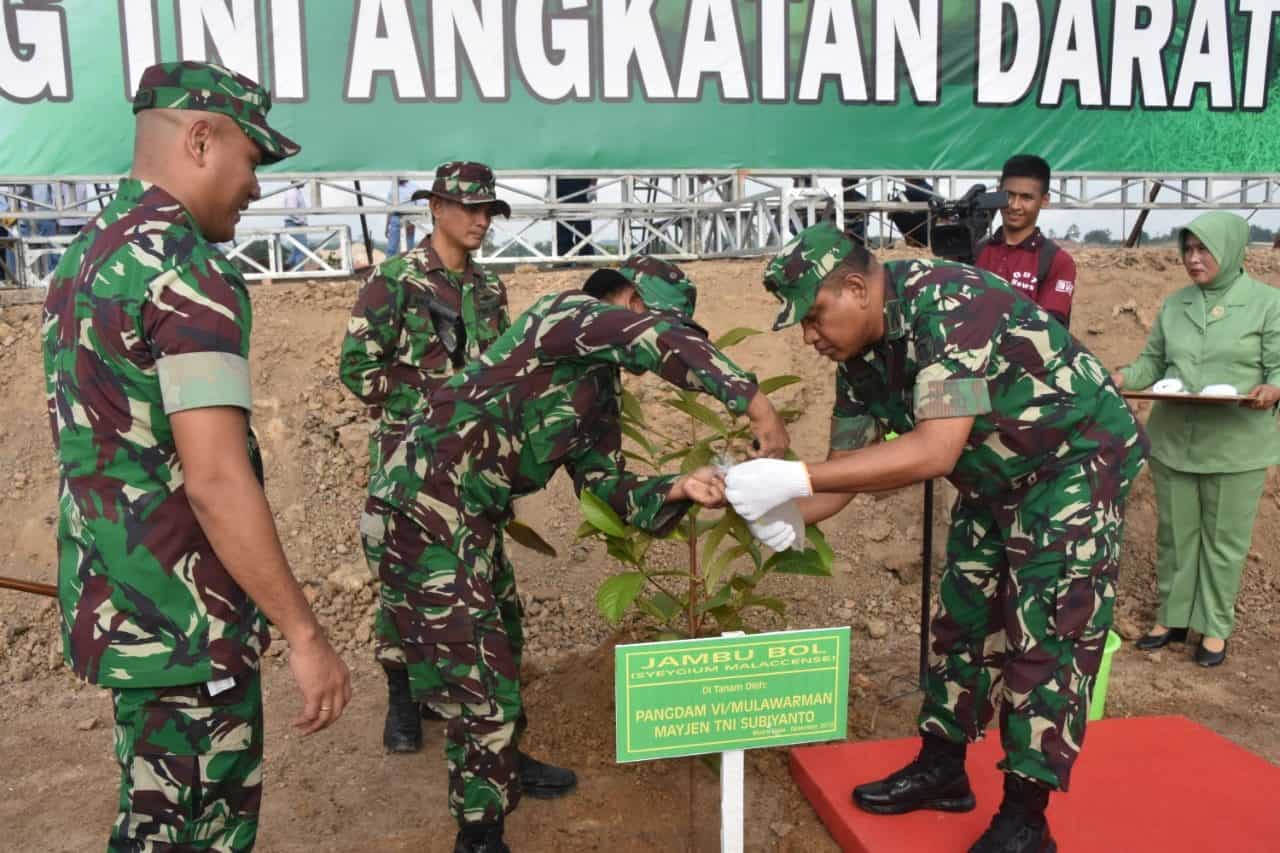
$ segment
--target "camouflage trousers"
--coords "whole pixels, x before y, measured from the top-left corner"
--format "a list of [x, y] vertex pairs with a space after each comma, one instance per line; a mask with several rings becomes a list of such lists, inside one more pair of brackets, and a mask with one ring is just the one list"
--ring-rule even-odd
[[211, 698], [205, 684], [158, 688], [118, 688], [112, 690], [115, 715], [115, 749], [121, 772], [118, 815], [108, 846], [109, 853], [151, 853], [155, 851], [217, 851], [221, 853], [241, 853], [254, 849], [262, 789], [263, 715], [260, 673], [254, 672], [241, 675], [233, 687]]
[[[503, 539], [499, 535], [495, 540], [492, 561], [496, 567], [492, 588], [505, 629], [518, 667], [522, 657], [523, 644], [522, 611], [519, 600], [514, 567], [506, 555]], [[381, 506], [375, 506], [375, 512], [367, 507], [360, 524], [362, 546], [367, 564], [375, 577], [379, 577], [381, 564], [385, 550], [387, 515]], [[388, 608], [380, 608], [375, 618], [374, 634], [375, 642], [375, 659], [386, 668], [405, 668], [405, 656]]]
[[400, 649], [414, 698], [445, 718], [450, 810], [459, 824], [497, 821], [516, 808], [519, 798], [517, 743], [524, 726], [519, 674], [521, 640], [519, 603], [515, 593], [514, 574], [502, 553], [500, 533], [487, 519], [458, 512], [429, 531], [398, 512], [370, 500], [369, 507], [386, 519], [381, 543], [365, 541], [366, 553], [380, 545], [379, 647]]
[[1004, 500], [982, 504], [961, 496], [954, 508], [937, 608], [932, 624], [930, 673], [919, 719], [920, 730], [957, 742], [979, 740], [997, 709], [1005, 756], [999, 768], [1066, 791], [1071, 769], [1083, 743], [1090, 695], [1112, 619], [1122, 537], [1125, 498], [1143, 459], [1140, 447], [1100, 454], [1036, 480]]

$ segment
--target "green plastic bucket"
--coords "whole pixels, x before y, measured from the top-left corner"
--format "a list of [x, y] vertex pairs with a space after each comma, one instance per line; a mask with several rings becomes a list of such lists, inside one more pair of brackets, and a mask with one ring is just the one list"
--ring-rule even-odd
[[1113, 657], [1115, 653], [1122, 645], [1122, 638], [1113, 631], [1108, 631], [1102, 658], [1093, 688], [1088, 715], [1088, 721], [1100, 720], [1104, 715], [1105, 705]]

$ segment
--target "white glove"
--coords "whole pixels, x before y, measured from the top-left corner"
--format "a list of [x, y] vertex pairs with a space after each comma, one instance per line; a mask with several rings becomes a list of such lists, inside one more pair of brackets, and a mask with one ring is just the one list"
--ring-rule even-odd
[[778, 506], [766, 513], [757, 520], [748, 524], [750, 531], [755, 538], [774, 551], [781, 551], [791, 548], [802, 552], [805, 547], [805, 523], [800, 509], [796, 501], [792, 500]]
[[795, 498], [810, 496], [812, 492], [808, 471], [804, 463], [765, 458], [748, 461], [734, 466], [726, 475], [726, 496], [740, 516], [749, 521], [755, 521], [775, 507]]

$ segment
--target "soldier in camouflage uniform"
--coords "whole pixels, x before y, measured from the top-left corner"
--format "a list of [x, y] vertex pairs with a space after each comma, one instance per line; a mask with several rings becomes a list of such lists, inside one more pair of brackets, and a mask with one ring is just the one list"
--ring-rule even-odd
[[785, 428], [751, 376], [735, 366], [688, 323], [696, 292], [678, 268], [648, 258], [624, 266], [624, 272], [598, 271], [588, 283], [601, 298], [577, 290], [538, 299], [482, 356], [431, 394], [429, 409], [409, 417], [404, 438], [371, 481], [367, 513], [387, 519], [381, 540], [366, 546], [381, 549], [381, 608], [405, 655], [413, 696], [446, 717], [451, 810], [460, 825], [456, 851], [505, 851], [503, 820], [520, 799], [518, 736], [521, 713], [518, 641], [501, 609], [499, 544], [516, 498], [542, 489], [559, 467], [567, 468], [577, 490], [590, 489], [633, 525], [662, 535], [677, 524], [693, 501], [716, 506], [723, 497], [717, 475], [709, 468], [684, 476], [640, 477], [625, 471], [620, 429], [621, 369], [653, 372], [679, 387], [712, 393], [736, 413], [748, 413], [765, 452], [782, 453], [787, 443]]
[[306, 734], [336, 721], [351, 695], [348, 670], [329, 646], [281, 551], [261, 483], [261, 457], [248, 425], [250, 302], [243, 278], [212, 243], [231, 239], [240, 211], [259, 194], [254, 169], [298, 153], [298, 146], [267, 126], [270, 95], [251, 80], [212, 64], [188, 62], [153, 65], [142, 75], [133, 108], [138, 118], [133, 169], [108, 207], [67, 247], [50, 285], [43, 315], [43, 346], [49, 419], [59, 464], [58, 581], [65, 659], [80, 678], [111, 690], [115, 715], [115, 748], [121, 771], [118, 813], [108, 850], [249, 851], [254, 846], [261, 795], [263, 726], [259, 660], [269, 641], [266, 614], [291, 644], [290, 664], [303, 694], [304, 712], [295, 724]]
[[[864, 809], [889, 815], [924, 808], [963, 812], [975, 806], [963, 765], [966, 743], [980, 738], [998, 703], [1004, 754], [1005, 798], [997, 816], [972, 852], [1056, 850], [1043, 815], [1050, 790], [1065, 790], [1084, 735], [1090, 693], [1112, 619], [1126, 495], [1146, 456], [1146, 438], [1100, 363], [1040, 308], [988, 273], [960, 264], [927, 260], [878, 262], [828, 223], [808, 228], [769, 265], [764, 285], [785, 304], [774, 328], [802, 323], [805, 341], [838, 364], [830, 459], [813, 465], [769, 460], [747, 462], [726, 474], [727, 495], [741, 514], [752, 519], [783, 501], [817, 493], [800, 501], [805, 521], [824, 519], [847, 504], [853, 493], [895, 488], [943, 475], [958, 489], [932, 637], [933, 659], [919, 724], [924, 744], [917, 761], [882, 781], [858, 786], [853, 800]], [[890, 443], [875, 443], [888, 429], [902, 434]]]
[[[429, 396], [464, 363], [479, 355], [509, 326], [506, 289], [497, 275], [474, 265], [470, 254], [482, 245], [493, 215], [510, 216], [510, 205], [496, 198], [494, 175], [487, 165], [470, 162], [450, 162], [439, 166], [432, 188], [415, 193], [413, 198], [430, 197], [434, 231], [407, 253], [387, 259], [373, 270], [358, 295], [341, 349], [339, 373], [343, 384], [369, 407], [375, 425], [369, 440], [370, 480], [381, 470], [384, 450], [401, 440], [406, 419], [426, 407]], [[389, 699], [383, 734], [384, 747], [391, 753], [412, 753], [421, 750], [422, 727], [418, 704], [411, 699], [402, 653], [381, 618], [376, 625], [376, 658], [386, 673]], [[513, 567], [504, 555], [500, 556], [506, 610], [517, 609]], [[377, 543], [385, 518], [366, 514], [361, 529], [373, 534], [363, 541]], [[372, 573], [377, 574], [382, 550], [376, 545], [365, 554]]]

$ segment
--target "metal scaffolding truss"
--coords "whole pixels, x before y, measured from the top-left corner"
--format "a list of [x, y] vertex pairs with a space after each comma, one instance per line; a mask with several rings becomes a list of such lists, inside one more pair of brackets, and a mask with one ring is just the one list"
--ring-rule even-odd
[[[870, 239], [890, 237], [889, 213], [927, 209], [927, 202], [904, 200], [908, 182], [928, 181], [927, 195], [953, 199], [978, 182], [994, 189], [999, 176], [988, 172], [827, 170], [799, 171], [738, 169], [686, 171], [504, 171], [497, 174], [499, 195], [512, 204], [510, 220], [497, 219], [477, 259], [484, 264], [545, 264], [584, 261], [611, 262], [641, 252], [677, 259], [755, 256], [778, 250], [796, 230], [815, 220], [834, 197], [836, 222], [843, 227], [846, 217], [863, 216]], [[346, 276], [368, 262], [366, 252], [353, 252], [352, 230], [359, 222], [362, 242], [371, 248], [388, 214], [429, 228], [427, 207], [409, 200], [410, 186], [429, 187], [433, 176], [425, 173], [283, 173], [262, 174], [262, 196], [245, 216], [248, 227], [227, 250], [249, 280]], [[1054, 176], [1050, 191], [1053, 204], [1060, 209], [1132, 211], [1155, 210], [1280, 209], [1280, 173], [1254, 175], [1142, 173], [1063, 173]], [[26, 286], [45, 284], [50, 273], [50, 260], [62, 251], [71, 236], [57, 233], [51, 222], [91, 218], [111, 197], [119, 175], [0, 177], [0, 217], [8, 220], [8, 235], [0, 235], [0, 259], [10, 283]], [[319, 217], [325, 223], [291, 226], [277, 224], [286, 216]], [[302, 189], [303, 207], [286, 206], [283, 195], [296, 186]], [[368, 227], [368, 217], [378, 217], [376, 230]]]

